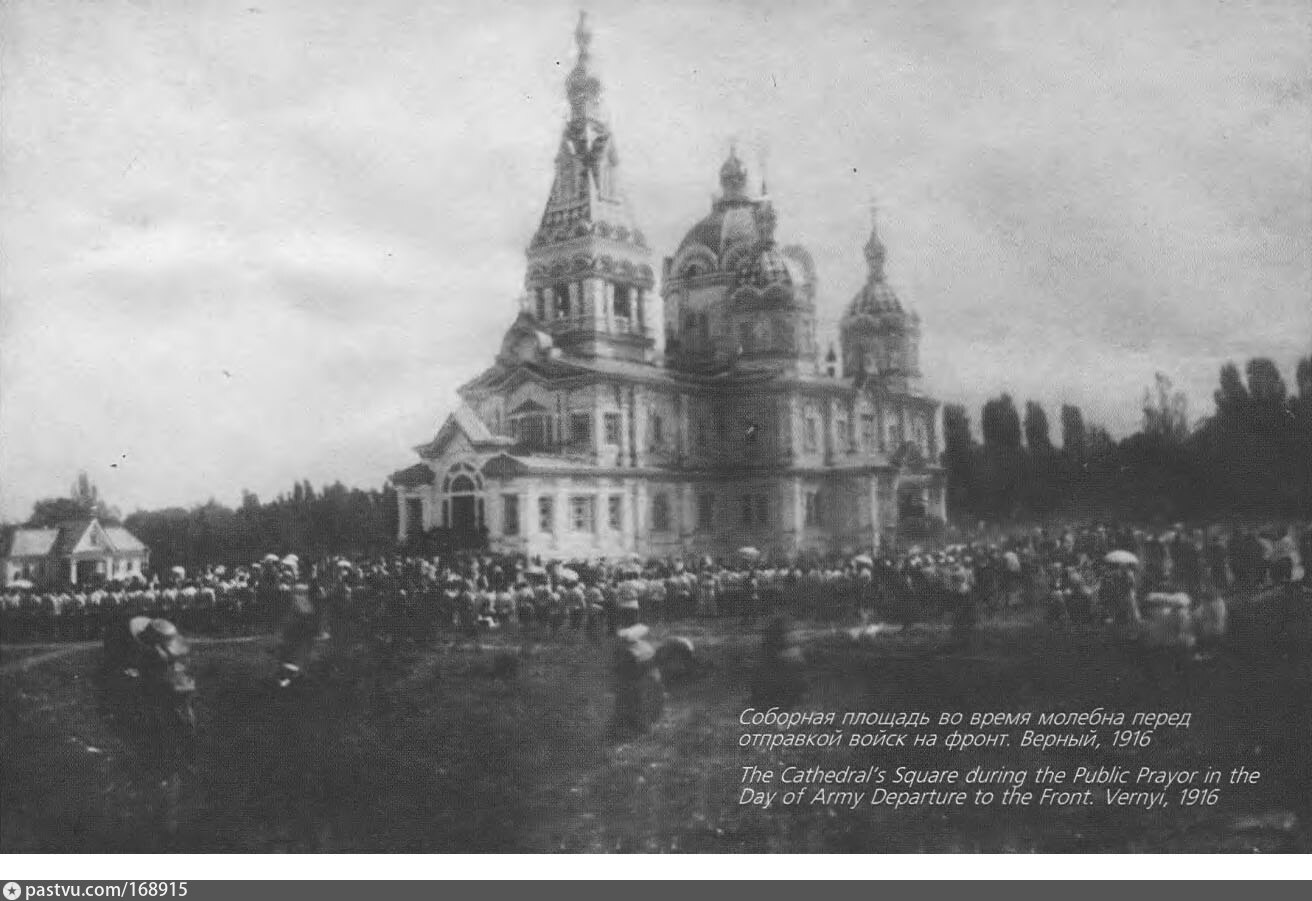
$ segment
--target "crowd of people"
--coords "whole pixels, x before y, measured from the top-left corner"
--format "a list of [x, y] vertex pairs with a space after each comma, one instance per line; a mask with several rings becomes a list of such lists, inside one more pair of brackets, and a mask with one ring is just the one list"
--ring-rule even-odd
[[[856, 616], [906, 622], [952, 614], [963, 622], [990, 611], [1046, 605], [1058, 616], [1075, 621], [1115, 618], [1125, 592], [1179, 591], [1196, 597], [1308, 580], [1302, 561], [1312, 559], [1312, 527], [1295, 525], [1263, 530], [1191, 528], [1179, 523], [1165, 530], [1098, 525], [974, 536], [940, 548], [779, 561], [745, 547], [728, 559], [697, 558], [551, 561], [492, 555], [462, 554], [452, 558], [328, 558], [304, 564], [295, 553], [233, 568], [215, 564], [190, 575], [180, 567], [136, 581], [47, 590], [11, 588], [0, 594], [0, 636], [6, 641], [98, 639], [109, 621], [137, 615], [168, 619], [188, 634], [252, 634], [279, 629], [297, 606], [318, 620], [317, 631], [344, 634], [356, 626], [414, 636], [520, 627], [555, 636], [575, 632], [595, 636], [638, 622], [733, 617], [745, 623], [777, 613], [828, 622]], [[1135, 562], [1128, 569], [1106, 563], [1113, 551], [1130, 555]]]

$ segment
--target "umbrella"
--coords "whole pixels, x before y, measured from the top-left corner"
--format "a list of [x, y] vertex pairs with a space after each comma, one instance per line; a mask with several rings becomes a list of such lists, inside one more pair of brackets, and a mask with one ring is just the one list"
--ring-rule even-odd
[[1139, 564], [1138, 558], [1133, 554], [1124, 550], [1118, 549], [1110, 552], [1104, 558], [1105, 562], [1116, 565], [1129, 565], [1134, 566]]
[[569, 582], [578, 581], [579, 577], [577, 572], [575, 570], [568, 568], [561, 568], [559, 571], [558, 576], [561, 580]]
[[870, 556], [863, 554], [853, 558], [852, 563], [859, 567], [873, 567], [873, 561]]
[[757, 548], [749, 546], [739, 548], [737, 552], [740, 556], [748, 558], [757, 558], [760, 556], [760, 552]]
[[21, 589], [30, 589], [34, 587], [34, 585], [31, 581], [24, 579], [16, 579], [9, 582], [9, 587]]

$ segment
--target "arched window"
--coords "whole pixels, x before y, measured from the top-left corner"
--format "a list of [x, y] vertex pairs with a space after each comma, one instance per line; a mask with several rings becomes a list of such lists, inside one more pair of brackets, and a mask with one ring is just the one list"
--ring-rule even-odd
[[461, 462], [455, 464], [449, 469], [442, 482], [442, 527], [462, 532], [475, 532], [484, 525], [484, 481], [480, 472], [471, 463]]

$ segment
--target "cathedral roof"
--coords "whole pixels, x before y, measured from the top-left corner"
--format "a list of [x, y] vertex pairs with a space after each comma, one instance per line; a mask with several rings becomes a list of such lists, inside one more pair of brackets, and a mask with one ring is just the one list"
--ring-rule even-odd
[[585, 14], [581, 14], [575, 37], [577, 45], [577, 63], [566, 78], [565, 88], [570, 114], [563, 131], [555, 162], [555, 177], [539, 226], [530, 243], [530, 253], [592, 235], [614, 242], [645, 250], [647, 246], [645, 237], [637, 225], [619, 183], [620, 160], [613, 133], [606, 122], [601, 102], [602, 84], [591, 68], [591, 34]]
[[751, 200], [732, 201], [716, 201], [711, 213], [696, 224], [687, 232], [679, 246], [679, 250], [695, 245], [704, 246], [720, 257], [731, 245], [756, 243], [757, 235], [753, 212], [754, 206]]
[[[704, 246], [720, 257], [734, 244], [754, 244], [764, 237], [759, 220], [763, 206], [768, 206], [768, 201], [751, 199], [746, 192], [747, 171], [732, 148], [720, 171], [721, 197], [714, 201], [712, 211], [688, 231], [679, 246], [679, 250], [696, 245]], [[773, 229], [772, 209], [768, 228]]]
[[757, 252], [745, 258], [745, 262], [738, 271], [740, 283], [746, 283], [762, 289], [774, 285], [782, 285], [790, 288], [804, 283], [805, 275], [797, 263], [788, 259], [778, 248], [771, 244], [762, 248]]
[[886, 249], [879, 235], [872, 211], [871, 233], [864, 250], [869, 269], [867, 281], [850, 302], [846, 311], [846, 317], [865, 316], [884, 317], [890, 315], [905, 316], [906, 312], [893, 288], [886, 282], [884, 268], [886, 257]]

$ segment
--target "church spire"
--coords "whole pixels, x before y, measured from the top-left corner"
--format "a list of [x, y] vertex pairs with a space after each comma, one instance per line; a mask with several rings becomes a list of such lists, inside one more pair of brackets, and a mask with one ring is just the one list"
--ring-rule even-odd
[[629, 207], [620, 183], [620, 154], [601, 107], [601, 82], [592, 69], [592, 32], [586, 14], [580, 14], [574, 33], [577, 51], [575, 64], [564, 81], [570, 111], [555, 157], [555, 175], [542, 217], [528, 248], [526, 282], [529, 313], [566, 354], [609, 356], [643, 361], [654, 352], [656, 324], [663, 324], [663, 316], [649, 316], [650, 292], [655, 283], [646, 240]]
[[602, 88], [600, 80], [590, 71], [592, 35], [585, 11], [581, 11], [574, 34], [577, 48], [576, 63], [566, 81], [566, 93], [570, 106], [572, 123], [590, 119], [595, 120], [601, 119], [600, 102]]
[[883, 282], [885, 278], [884, 270], [886, 255], [886, 249], [878, 233], [877, 218], [878, 208], [873, 198], [870, 203], [870, 211], [871, 227], [870, 236], [863, 250], [870, 269], [870, 282]]

